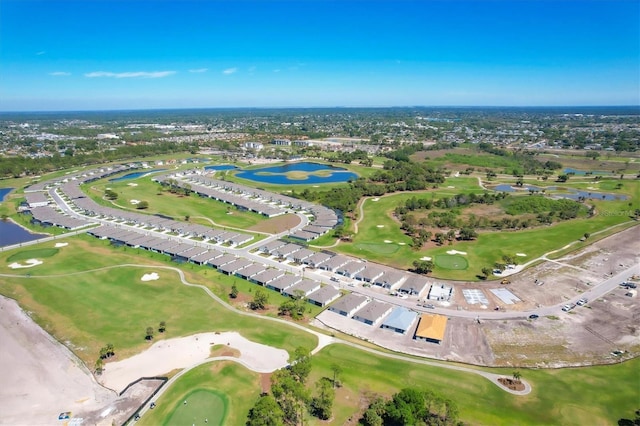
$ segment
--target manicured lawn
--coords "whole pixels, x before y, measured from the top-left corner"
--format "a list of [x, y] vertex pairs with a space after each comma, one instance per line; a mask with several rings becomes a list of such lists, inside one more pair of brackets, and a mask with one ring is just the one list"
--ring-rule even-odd
[[[256, 213], [240, 211], [228, 204], [194, 195], [186, 196], [163, 191], [159, 184], [152, 182], [150, 177], [141, 177], [141, 178], [115, 182], [104, 180], [99, 183], [94, 182], [81, 188], [100, 204], [112, 207], [133, 210], [143, 214], [162, 214], [173, 218], [179, 221], [183, 221], [188, 217], [195, 222], [200, 217], [208, 218], [223, 226], [245, 229], [265, 220], [266, 218]], [[118, 194], [118, 199], [112, 203], [102, 199], [105, 188], [110, 188]], [[142, 211], [135, 209], [135, 205], [131, 204], [131, 200], [143, 200], [149, 202], [149, 208]], [[210, 222], [202, 221], [203, 224], [211, 226]], [[128, 183], [136, 184], [138, 186], [132, 186]]]
[[[467, 424], [486, 425], [594, 425], [615, 424], [619, 418], [631, 416], [637, 408], [640, 378], [640, 359], [609, 366], [552, 370], [520, 370], [522, 377], [533, 385], [533, 392], [526, 396], [512, 396], [485, 379], [472, 374], [379, 357], [344, 345], [333, 345], [324, 349], [313, 358], [313, 367], [310, 383], [323, 376], [332, 378], [331, 365], [338, 364], [344, 369], [339, 378], [344, 386], [338, 392], [334, 407], [335, 424], [343, 424], [355, 412], [364, 392], [389, 396], [406, 386], [433, 390], [455, 401], [460, 411], [460, 419]], [[511, 377], [513, 370], [490, 370]]]
[[[113, 342], [118, 356], [126, 357], [147, 348], [151, 344], [144, 339], [146, 327], [157, 327], [160, 321], [167, 321], [167, 331], [161, 335], [156, 332], [156, 338], [169, 338], [209, 331], [237, 331], [250, 340], [285, 349], [291, 353], [299, 345], [311, 350], [315, 345], [316, 337], [288, 326], [241, 315], [228, 311], [212, 299], [205, 296], [202, 289], [182, 285], [174, 271], [154, 269], [153, 264], [179, 266], [174, 263], [156, 261], [145, 252], [132, 249], [113, 249], [100, 240], [87, 240], [72, 238], [59, 254], [43, 264], [28, 270], [30, 277], [0, 278], [0, 293], [16, 299], [25, 310], [32, 312], [37, 322], [60, 341], [69, 341], [79, 357], [92, 367], [102, 345]], [[208, 268], [182, 264], [189, 281], [206, 285], [225, 298], [231, 287], [230, 281], [218, 283], [224, 276]], [[127, 263], [150, 264], [150, 267], [120, 267], [81, 273], [88, 270]], [[0, 272], [15, 273], [3, 261], [13, 253], [1, 253], [0, 258]], [[148, 272], [158, 272], [160, 280], [141, 282], [141, 277]], [[270, 303], [279, 304], [277, 292], [269, 292]]]
[[434, 260], [436, 265], [442, 269], [455, 270], [464, 270], [468, 268], [468, 262], [464, 257], [460, 255], [455, 255], [446, 254], [442, 255], [437, 255]]
[[[492, 267], [495, 262], [502, 261], [502, 255], [513, 256], [517, 253], [524, 253], [528, 257], [522, 259], [530, 260], [579, 240], [586, 233], [592, 234], [600, 230], [629, 221], [629, 217], [635, 209], [640, 207], [640, 181], [623, 181], [623, 188], [613, 191], [615, 187], [610, 181], [602, 181], [601, 189], [627, 195], [632, 198], [622, 201], [589, 200], [589, 204], [594, 205], [599, 214], [591, 218], [576, 219], [547, 226], [517, 231], [480, 231], [477, 240], [466, 242], [458, 242], [440, 247], [415, 251], [410, 247], [411, 241], [400, 228], [400, 224], [392, 218], [393, 209], [412, 197], [428, 197], [439, 198], [472, 191], [483, 192], [478, 186], [476, 178], [450, 178], [438, 189], [413, 193], [400, 193], [382, 197], [377, 202], [370, 198], [364, 202], [364, 219], [358, 224], [358, 232], [354, 237], [352, 243], [342, 243], [333, 250], [404, 269], [410, 268], [413, 261], [425, 256], [441, 261], [447, 256], [446, 252], [453, 249], [468, 253], [464, 257], [468, 263], [467, 269], [444, 268], [436, 263], [436, 269], [432, 272], [433, 277], [464, 280], [476, 280], [483, 267]], [[540, 184], [531, 180], [531, 184]]]
[[47, 258], [55, 256], [60, 250], [57, 248], [46, 248], [42, 248], [34, 249], [18, 251], [7, 258], [7, 262], [18, 262], [23, 260]]
[[173, 425], [186, 425], [190, 422], [199, 425], [207, 424], [216, 425], [225, 425], [224, 421], [227, 413], [227, 399], [225, 395], [215, 391], [205, 390], [197, 388], [186, 395], [182, 403], [179, 402], [163, 424], [168, 426]]
[[[208, 419], [207, 425], [244, 425], [249, 409], [253, 406], [261, 391], [260, 376], [233, 362], [213, 362], [198, 367], [188, 372], [177, 380], [158, 400], [155, 409], [147, 411], [137, 424], [143, 425], [205, 425], [204, 418]], [[183, 405], [186, 399], [188, 404]]]

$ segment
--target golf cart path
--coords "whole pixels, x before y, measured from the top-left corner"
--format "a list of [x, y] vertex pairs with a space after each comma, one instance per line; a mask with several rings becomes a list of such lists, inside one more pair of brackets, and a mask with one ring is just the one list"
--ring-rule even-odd
[[[526, 381], [522, 380], [526, 390], [520, 391], [514, 391], [498, 382], [497, 378], [506, 376], [486, 372], [471, 368], [415, 358], [393, 353], [388, 353], [320, 333], [298, 324], [281, 319], [239, 310], [228, 304], [205, 286], [188, 282], [183, 271], [174, 267], [160, 265], [156, 266], [133, 264], [122, 264], [67, 274], [38, 276], [32, 275], [32, 277], [38, 277], [42, 278], [79, 275], [104, 270], [127, 267], [167, 270], [176, 272], [180, 278], [181, 283], [186, 286], [199, 288], [226, 309], [237, 314], [255, 318], [265, 321], [270, 321], [289, 326], [314, 335], [318, 338], [318, 345], [311, 351], [311, 355], [315, 354], [328, 345], [338, 343], [366, 351], [379, 356], [436, 367], [476, 374], [489, 380], [506, 392], [516, 395], [526, 395], [531, 391], [531, 387]], [[220, 357], [197, 361], [183, 369], [182, 374], [204, 363], [221, 358]], [[231, 357], [232, 361], [239, 362], [253, 370], [252, 364], [241, 361], [237, 358]], [[20, 278], [25, 278], [25, 275], [0, 274], [2, 276]], [[107, 364], [105, 368], [109, 368], [111, 364]], [[161, 394], [160, 391], [154, 400]], [[168, 387], [163, 385], [163, 389]]]

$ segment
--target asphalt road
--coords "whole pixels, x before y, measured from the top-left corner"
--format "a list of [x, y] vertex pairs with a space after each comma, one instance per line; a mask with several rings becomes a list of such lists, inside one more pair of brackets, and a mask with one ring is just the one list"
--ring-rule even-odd
[[[587, 298], [590, 302], [606, 294], [619, 286], [619, 284], [633, 275], [640, 275], [640, 265], [634, 265], [613, 276], [605, 278], [602, 282], [595, 283], [586, 291], [560, 304], [542, 307], [527, 312], [519, 311], [470, 311], [459, 309], [441, 307], [427, 308], [417, 305], [415, 299], [404, 299], [379, 292], [367, 287], [362, 286], [361, 282], [327, 272], [294, 265], [285, 264], [275, 259], [265, 257], [250, 251], [255, 248], [299, 230], [309, 223], [308, 217], [302, 213], [297, 213], [301, 220], [299, 224], [289, 230], [274, 235], [243, 248], [234, 248], [192, 240], [188, 238], [170, 235], [158, 232], [148, 231], [143, 232], [159, 237], [213, 249], [245, 258], [264, 265], [280, 269], [286, 272], [300, 275], [340, 289], [347, 290], [396, 305], [405, 307], [421, 313], [436, 313], [453, 317], [467, 318], [481, 320], [492, 320], [523, 319], [534, 313], [543, 316], [564, 313], [561, 309], [564, 304], [575, 303], [581, 298]], [[61, 209], [69, 215], [96, 223], [114, 225], [112, 221], [82, 215], [73, 210], [53, 188], [48, 192]], [[78, 230], [62, 236], [50, 237], [21, 244], [23, 246], [61, 238], [85, 232], [87, 230]], [[132, 232], [141, 232], [140, 228], [123, 224], [117, 224], [123, 228], [130, 228]], [[337, 277], [341, 282], [330, 281], [333, 276]], [[15, 246], [2, 248], [6, 250]]]

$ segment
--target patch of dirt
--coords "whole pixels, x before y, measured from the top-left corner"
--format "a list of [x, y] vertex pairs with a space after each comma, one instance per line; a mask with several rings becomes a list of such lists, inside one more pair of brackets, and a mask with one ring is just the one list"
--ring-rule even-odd
[[298, 225], [301, 221], [300, 217], [294, 214], [287, 214], [267, 219], [253, 226], [248, 228], [249, 231], [253, 231], [264, 232], [268, 233], [275, 234], [286, 231]]
[[239, 358], [241, 354], [239, 350], [223, 345], [215, 345], [211, 347], [210, 357], [234, 357]]
[[262, 373], [260, 374], [261, 388], [263, 393], [268, 393], [270, 392], [271, 382], [271, 377], [272, 373]]
[[503, 385], [512, 390], [517, 391], [523, 391], [525, 388], [524, 384], [519, 380], [516, 381], [516, 380], [508, 378], [498, 378], [498, 381]]

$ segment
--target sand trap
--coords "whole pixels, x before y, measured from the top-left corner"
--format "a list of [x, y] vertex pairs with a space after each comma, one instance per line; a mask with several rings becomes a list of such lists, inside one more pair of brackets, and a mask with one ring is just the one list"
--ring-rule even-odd
[[465, 255], [468, 253], [466, 252], [454, 250], [450, 250], [446, 252], [447, 254], [454, 255], [456, 254]]
[[55, 245], [55, 249], [56, 248], [64, 247], [68, 245], [68, 243], [56, 243]]
[[457, 171], [454, 175], [454, 177], [459, 177], [460, 175], [459, 171], [458, 173]]
[[380, 200], [381, 199], [377, 197], [372, 199], [371, 200], [371, 201], [376, 202]]
[[516, 256], [522, 257], [526, 257], [527, 255], [523, 253], [516, 253]]
[[250, 341], [234, 331], [219, 334], [213, 333], [203, 333], [185, 337], [163, 340], [154, 343], [150, 348], [141, 353], [121, 361], [105, 363], [105, 370], [98, 380], [107, 387], [119, 391], [123, 390], [127, 385], [141, 377], [151, 377], [163, 375], [173, 370], [191, 367], [206, 361], [210, 356], [211, 345], [219, 344], [225, 345], [240, 351], [239, 361], [251, 369], [263, 373], [269, 373], [286, 366], [289, 356], [286, 351]]
[[27, 268], [28, 268], [42, 264], [44, 262], [37, 259], [29, 259], [24, 262], [24, 264], [16, 262], [13, 263], [7, 266], [12, 269]]
[[398, 243], [398, 245], [403, 246], [407, 244], [402, 242], [400, 243]]
[[134, 205], [138, 205], [136, 204], [140, 203], [140, 201], [135, 199], [131, 199], [133, 200], [130, 200], [130, 203]]
[[315, 188], [319, 188], [319, 185], [314, 185], [311, 187]]
[[384, 228], [384, 225], [377, 225], [377, 228]]
[[131, 186], [134, 187], [139, 185], [136, 183], [128, 183], [128, 186]]
[[386, 244], [391, 243], [393, 242], [389, 240], [384, 240], [384, 243], [388, 243]]
[[154, 273], [145, 274], [142, 276], [141, 281], [146, 281], [157, 280], [159, 279], [159, 275], [157, 273], [153, 272]]
[[454, 186], [449, 186], [446, 188], [450, 189], [454, 189], [456, 187]]
[[431, 261], [432, 259], [432, 257], [426, 256], [422, 257], [421, 256], [420, 260], [427, 261]]

